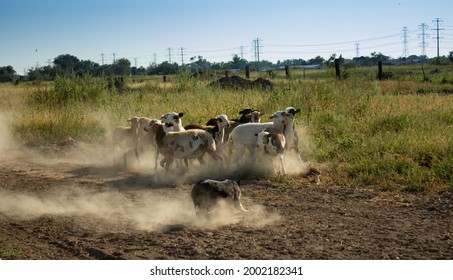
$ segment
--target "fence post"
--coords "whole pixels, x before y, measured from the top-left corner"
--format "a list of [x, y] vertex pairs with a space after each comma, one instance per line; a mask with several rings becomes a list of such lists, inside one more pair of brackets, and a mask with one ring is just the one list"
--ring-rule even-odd
[[382, 80], [382, 61], [379, 61], [378, 64], [378, 80]]
[[228, 78], [229, 76], [230, 71], [229, 70], [225, 70], [225, 77]]
[[165, 75], [163, 75], [163, 83], [166, 83], [167, 81], [167, 76]]
[[335, 66], [336, 75], [337, 79], [341, 79], [340, 66], [340, 60], [338, 59], [336, 59], [334, 60]]
[[285, 73], [287, 78], [290, 78], [290, 69], [288, 65], [285, 65]]
[[246, 78], [249, 79], [250, 79], [250, 66], [248, 65], [245, 66]]

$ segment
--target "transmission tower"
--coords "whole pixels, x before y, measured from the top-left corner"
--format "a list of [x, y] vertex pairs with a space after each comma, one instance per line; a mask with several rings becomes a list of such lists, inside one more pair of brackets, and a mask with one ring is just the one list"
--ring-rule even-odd
[[439, 51], [440, 49], [439, 44], [439, 40], [442, 39], [443, 39], [443, 37], [439, 37], [439, 31], [444, 30], [446, 29], [441, 28], [443, 29], [439, 28], [440, 23], [444, 21], [439, 18], [436, 18], [432, 21], [436, 23], [436, 27], [437, 28], [431, 29], [436, 31], [436, 37], [433, 38], [436, 39], [437, 43], [437, 58], [441, 57], [440, 56], [440, 52]]
[[171, 63], [171, 53], [172, 49], [170, 48], [167, 49], [168, 53], [168, 62]]
[[356, 44], [356, 57], [359, 57], [359, 49], [360, 43], [356, 43], [355, 46]]
[[428, 25], [424, 23], [423, 23], [418, 26], [418, 28], [422, 31], [417, 36], [422, 39], [422, 41], [419, 45], [422, 49], [421, 56], [426, 57], [426, 48], [428, 45], [428, 44], [425, 39], [425, 38], [429, 38], [430, 35], [428, 34], [424, 31], [428, 29]]
[[252, 41], [254, 42], [252, 43], [253, 47], [253, 51], [255, 59], [255, 61], [259, 62], [260, 60], [260, 53], [262, 46], [260, 46], [260, 41], [262, 41], [259, 37]]
[[101, 53], [101, 57], [102, 65], [104, 65], [104, 58], [105, 54], [103, 53]]
[[408, 44], [409, 32], [407, 27], [403, 27], [402, 33], [404, 34], [401, 36], [403, 39], [403, 50], [402, 57], [404, 58], [408, 57]]
[[243, 58], [244, 50], [244, 46], [240, 46], [240, 56], [242, 60]]
[[184, 64], [184, 49], [182, 46], [180, 49], [181, 63], [182, 67]]

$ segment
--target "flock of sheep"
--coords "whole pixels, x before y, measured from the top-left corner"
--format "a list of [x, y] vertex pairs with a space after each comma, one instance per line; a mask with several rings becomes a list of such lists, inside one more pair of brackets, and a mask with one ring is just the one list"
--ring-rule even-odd
[[[300, 110], [293, 107], [288, 107], [271, 115], [272, 122], [260, 122], [263, 114], [257, 110], [245, 109], [239, 112], [241, 118], [230, 120], [225, 114], [209, 120], [205, 125], [182, 125], [183, 113], [177, 113], [173, 112], [165, 114], [159, 119], [154, 119], [143, 117], [132, 117], [129, 121], [131, 126], [118, 126], [113, 133], [113, 141], [115, 149], [114, 160], [119, 152], [123, 153], [123, 162], [127, 167], [127, 154], [133, 150], [138, 161], [140, 155], [149, 145], [155, 149], [155, 169], [158, 168], [159, 154], [163, 157], [160, 162], [160, 166], [164, 168], [166, 172], [170, 170], [174, 161], [179, 159], [188, 168], [189, 160], [197, 159], [202, 166], [205, 162], [204, 157], [206, 153], [215, 161], [238, 168], [244, 163], [247, 152], [255, 165], [257, 161], [264, 161], [277, 164], [276, 172], [286, 173], [284, 152], [294, 150], [301, 164], [302, 164], [298, 149], [298, 137], [294, 122], [296, 115]], [[229, 180], [222, 181], [206, 180], [197, 183], [192, 192], [192, 197], [197, 210], [210, 210], [212, 202], [220, 198], [229, 198], [233, 201], [238, 201], [239, 209], [244, 210], [239, 201], [240, 193], [239, 185], [235, 181]], [[228, 149], [228, 153], [223, 152]]]

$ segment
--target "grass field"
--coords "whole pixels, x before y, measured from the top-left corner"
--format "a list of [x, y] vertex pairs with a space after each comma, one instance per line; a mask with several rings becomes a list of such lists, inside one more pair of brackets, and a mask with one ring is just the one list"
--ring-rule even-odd
[[[208, 118], [221, 114], [236, 117], [241, 109], [248, 107], [257, 108], [269, 115], [288, 106], [300, 108], [302, 113], [297, 117], [296, 124], [301, 136], [300, 147], [303, 159], [321, 167], [336, 184], [351, 186], [375, 185], [383, 189], [395, 191], [420, 191], [453, 189], [453, 71], [451, 66], [425, 66], [417, 65], [384, 67], [394, 75], [391, 80], [376, 81], [376, 68], [343, 69], [344, 79], [336, 80], [332, 70], [293, 70], [290, 80], [280, 71], [253, 73], [252, 79], [259, 77], [269, 78], [275, 85], [274, 90], [227, 90], [208, 87], [208, 83], [219, 77], [195, 78], [188, 74], [170, 76], [167, 83], [163, 83], [161, 76], [128, 77], [125, 82], [132, 88], [131, 92], [121, 94], [107, 88], [107, 78], [57, 78], [54, 82], [24, 83], [17, 86], [10, 84], [0, 84], [0, 113], [15, 141], [29, 145], [45, 145], [71, 137], [78, 141], [97, 143], [105, 143], [110, 140], [113, 129], [119, 125], [125, 125], [127, 119], [134, 115], [156, 117], [171, 111], [184, 112], [184, 124], [206, 122]], [[299, 175], [289, 175], [285, 177], [275, 176], [274, 180], [297, 181]]]

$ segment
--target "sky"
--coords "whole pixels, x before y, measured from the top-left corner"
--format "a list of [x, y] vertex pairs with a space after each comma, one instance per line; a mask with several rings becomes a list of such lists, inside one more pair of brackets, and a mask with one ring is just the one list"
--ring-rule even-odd
[[[309, 59], [319, 56], [327, 59], [333, 54], [347, 58], [367, 56], [374, 52], [397, 58], [407, 55], [421, 55], [423, 50], [421, 45], [425, 37], [427, 57], [437, 56], [436, 27], [435, 18], [440, 18], [440, 55], [448, 55], [453, 49], [453, 0], [382, 0], [378, 1], [358, 0], [183, 0], [0, 0], [0, 67], [11, 65], [19, 75], [32, 67], [51, 65], [55, 57], [64, 54], [71, 54], [82, 60], [89, 60], [102, 64], [111, 64], [114, 59], [125, 58], [131, 61], [132, 66], [147, 67], [150, 63], [175, 62], [179, 64], [190, 62], [190, 58], [201, 56], [211, 62], [231, 61], [234, 54], [253, 62], [256, 58], [255, 45], [259, 46], [259, 59], [275, 62], [287, 59]], [[428, 25], [422, 32], [421, 23]]]

